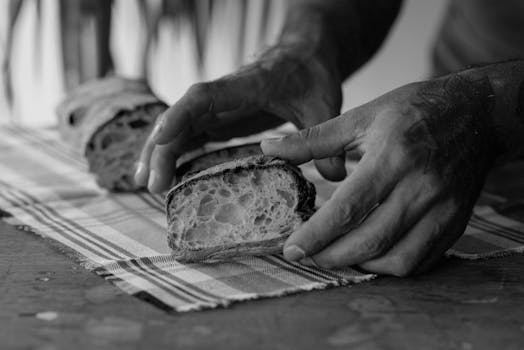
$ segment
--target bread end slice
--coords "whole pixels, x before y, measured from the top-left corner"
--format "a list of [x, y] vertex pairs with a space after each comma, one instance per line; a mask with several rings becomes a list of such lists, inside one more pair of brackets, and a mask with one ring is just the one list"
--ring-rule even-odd
[[174, 255], [179, 261], [186, 262], [209, 260], [216, 260], [243, 255], [262, 255], [280, 253], [286, 238], [311, 216], [314, 210], [315, 192], [314, 186], [303, 177], [299, 169], [280, 159], [264, 156], [251, 156], [215, 166], [191, 176], [171, 189], [166, 198], [166, 205], [168, 225], [168, 241]]
[[177, 182], [182, 181], [198, 172], [202, 171], [211, 167], [225, 162], [256, 155], [263, 155], [262, 151], [260, 147], [260, 142], [256, 142], [254, 143], [249, 143], [218, 149], [190, 159], [177, 166], [176, 173]]

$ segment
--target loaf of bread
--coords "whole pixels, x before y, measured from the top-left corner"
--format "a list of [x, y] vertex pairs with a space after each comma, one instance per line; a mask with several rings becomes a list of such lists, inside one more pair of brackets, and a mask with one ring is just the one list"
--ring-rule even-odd
[[206, 153], [195, 158], [193, 158], [177, 166], [176, 173], [178, 183], [187, 177], [195, 174], [196, 173], [222, 163], [238, 159], [256, 155], [263, 155], [262, 151], [260, 147], [260, 142], [249, 143], [220, 149]]
[[64, 140], [87, 158], [90, 172], [94, 173], [98, 184], [102, 187], [115, 191], [133, 191], [138, 189], [133, 179], [134, 168], [146, 139], [157, 117], [166, 109], [167, 105], [155, 97], [145, 82], [117, 77], [111, 77], [86, 83], [71, 93], [60, 105], [57, 109], [60, 133]]
[[168, 241], [174, 255], [179, 261], [186, 262], [221, 259], [243, 255], [260, 255], [280, 253], [287, 237], [312, 215], [314, 210], [315, 194], [315, 187], [305, 179], [298, 168], [282, 160], [261, 155], [248, 157], [220, 164], [187, 177], [170, 190], [166, 198], [168, 229]]

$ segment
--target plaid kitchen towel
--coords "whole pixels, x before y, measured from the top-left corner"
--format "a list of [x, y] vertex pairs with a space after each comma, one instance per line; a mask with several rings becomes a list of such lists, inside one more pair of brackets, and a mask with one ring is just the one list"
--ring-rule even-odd
[[[375, 275], [362, 273], [352, 269], [326, 270], [307, 267], [284, 260], [281, 256], [249, 257], [234, 259], [222, 263], [180, 264], [169, 255], [165, 232], [165, 218], [163, 201], [160, 197], [147, 193], [125, 194], [110, 194], [96, 185], [82, 157], [65, 148], [59, 141], [56, 131], [52, 130], [22, 128], [14, 125], [0, 126], [0, 215], [9, 223], [52, 239], [71, 252], [88, 268], [127, 292], [166, 310], [175, 311], [188, 311], [227, 305], [235, 301], [277, 296], [304, 291], [354, 283], [371, 279]], [[524, 251], [524, 223], [509, 215], [501, 215], [497, 210], [504, 199], [493, 196], [477, 207], [465, 234], [449, 253], [466, 258], [478, 258]], [[323, 180], [313, 168], [306, 165], [303, 169], [306, 176], [316, 184], [320, 202], [329, 197], [335, 186]]]

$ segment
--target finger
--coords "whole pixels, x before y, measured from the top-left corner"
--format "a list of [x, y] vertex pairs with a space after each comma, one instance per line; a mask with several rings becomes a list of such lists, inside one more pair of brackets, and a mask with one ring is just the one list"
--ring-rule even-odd
[[147, 139], [143, 147], [136, 166], [134, 178], [135, 182], [138, 186], [144, 186], [148, 183], [149, 173], [149, 168], [151, 156], [155, 147], [155, 144], [152, 139], [150, 134]]
[[340, 181], [344, 179], [347, 174], [345, 166], [345, 155], [340, 155], [338, 156], [315, 160], [314, 162], [317, 169], [322, 176], [326, 179], [330, 181]]
[[[316, 159], [314, 162], [315, 166], [320, 174], [326, 179], [330, 181], [340, 181], [344, 179], [347, 174], [345, 166], [345, 156], [344, 151], [342, 154], [332, 157], [321, 159]], [[303, 125], [299, 125], [299, 128], [302, 129], [306, 127], [312, 127], [318, 124], [320, 121], [316, 124], [311, 121], [304, 121]]]
[[[188, 125], [184, 126], [183, 131], [179, 134], [169, 143], [170, 147], [166, 148], [172, 154], [181, 155], [181, 154], [199, 146], [205, 142], [200, 139], [205, 136], [207, 141], [226, 141], [234, 137], [243, 136], [259, 132], [268, 128], [275, 127], [283, 123], [281, 118], [261, 112], [255, 113], [251, 112], [252, 116], [245, 114], [250, 112], [250, 108], [241, 108], [230, 112], [214, 113], [205, 113], [199, 118], [202, 124], [200, 130], [202, 136], [195, 135], [192, 125]], [[145, 186], [148, 182], [151, 169], [150, 167], [151, 157], [155, 148], [155, 144], [150, 134], [143, 148], [135, 173], [135, 182], [141, 186]], [[164, 184], [167, 179], [162, 179], [166, 176], [171, 176], [171, 173], [164, 173], [160, 168], [154, 174], [160, 177], [160, 182]]]
[[472, 211], [464, 210], [457, 210], [456, 215], [452, 217], [446, 230], [445, 229], [446, 234], [439, 238], [429, 253], [415, 269], [412, 274], [418, 274], [426, 272], [435, 267], [438, 262], [441, 261], [445, 254], [461, 236], [464, 232], [468, 223]]
[[154, 143], [163, 144], [170, 142], [174, 138], [189, 124], [194, 124], [195, 129], [201, 129], [198, 125], [198, 119], [207, 113], [216, 113], [239, 109], [251, 105], [256, 105], [259, 98], [256, 91], [254, 84], [245, 79], [230, 79], [211, 82], [195, 84], [186, 92], [184, 96], [166, 111], [162, 117], [158, 119], [151, 137]]
[[345, 113], [335, 118], [312, 127], [301, 130], [299, 132], [277, 139], [268, 139], [262, 141], [261, 146], [264, 154], [289, 160], [295, 163], [300, 164], [308, 161], [312, 159], [319, 159], [331, 157], [343, 154], [345, 150], [353, 148], [358, 144], [359, 140], [364, 134], [366, 126], [365, 119], [365, 115], [359, 108]]
[[[152, 137], [154, 133], [153, 131], [148, 137], [141, 151], [135, 170], [134, 178], [135, 182], [138, 186], [146, 186], [150, 180], [149, 177], [151, 169], [151, 159], [156, 146], [156, 145]], [[183, 130], [179, 137], [171, 142], [171, 151], [174, 153], [181, 154], [182, 150], [178, 150], [175, 148], [181, 146], [188, 140], [193, 138], [190, 134], [190, 127], [188, 124]], [[158, 117], [161, 118], [162, 116]]]
[[153, 151], [151, 158], [150, 170], [148, 182], [148, 190], [153, 193], [161, 193], [169, 188], [174, 178], [176, 166], [176, 159], [178, 158], [179, 154], [173, 152], [171, 143], [166, 145], [157, 145]]
[[311, 257], [320, 266], [325, 268], [340, 267], [355, 265], [377, 257], [383, 254], [388, 250], [420, 219], [437, 197], [437, 188], [429, 184], [426, 176], [414, 173], [401, 181], [390, 194], [365, 220], [361, 225], [338, 239], [316, 254]]
[[376, 273], [393, 275], [401, 277], [410, 275], [419, 267], [421, 263], [430, 253], [438, 243], [442, 239], [449, 234], [455, 236], [456, 232], [452, 224], [457, 208], [453, 200], [446, 200], [440, 202], [431, 208], [428, 213], [424, 216], [407, 232], [405, 236], [384, 255], [376, 259], [369, 260], [359, 266], [368, 271]]
[[176, 172], [176, 162], [179, 156], [188, 150], [196, 148], [202, 145], [207, 141], [207, 137], [205, 135], [193, 136], [189, 139], [189, 134], [183, 134], [170, 143], [165, 145], [156, 145], [152, 153], [150, 163], [150, 170], [148, 182], [148, 188], [150, 192], [157, 193], [161, 193], [169, 189], [173, 182]]
[[383, 201], [399, 180], [400, 174], [400, 168], [388, 163], [387, 156], [377, 157], [368, 152], [353, 172], [336, 190], [331, 197], [314, 215], [289, 237], [285, 244], [284, 253], [286, 259], [294, 261], [316, 253], [341, 235], [346, 233], [358, 226], [361, 221], [377, 203]]

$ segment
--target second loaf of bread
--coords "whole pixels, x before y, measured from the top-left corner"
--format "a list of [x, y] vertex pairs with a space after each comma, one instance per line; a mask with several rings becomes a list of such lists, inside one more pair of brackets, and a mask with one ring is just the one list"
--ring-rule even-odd
[[133, 173], [142, 147], [157, 117], [166, 109], [167, 105], [156, 97], [144, 81], [128, 79], [114, 76], [87, 82], [70, 93], [57, 109], [59, 120], [59, 128], [63, 139], [73, 148], [86, 157], [90, 170], [95, 176], [97, 182], [100, 186], [113, 191], [134, 191], [141, 188], [134, 183]]

